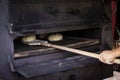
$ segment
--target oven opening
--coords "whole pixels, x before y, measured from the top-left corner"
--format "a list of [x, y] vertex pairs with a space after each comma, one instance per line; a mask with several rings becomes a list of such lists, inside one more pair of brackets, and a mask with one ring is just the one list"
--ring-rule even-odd
[[[90, 29], [80, 30], [70, 31], [60, 32], [52, 33], [35, 35], [36, 37], [36, 39], [41, 40], [48, 41], [48, 43], [51, 43], [57, 45], [73, 48], [91, 51], [94, 52], [98, 52], [100, 49], [100, 35], [101, 35], [99, 31], [102, 29], [96, 28], [94, 29]], [[14, 57], [15, 59], [29, 57], [45, 55], [52, 54], [57, 54], [60, 52], [61, 52], [60, 54], [63, 56], [58, 57], [57, 55], [57, 58], [64, 58], [77, 55], [78, 54], [70, 53], [63, 53], [62, 54], [63, 50], [61, 50], [49, 47], [42, 46], [28, 45], [24, 44], [22, 40], [23, 36], [21, 37], [17, 37], [14, 41]], [[63, 36], [62, 37], [61, 40], [57, 41], [52, 41], [48, 38], [52, 35], [56, 34], [54, 35], [58, 34]], [[98, 31], [98, 35], [97, 33]]]

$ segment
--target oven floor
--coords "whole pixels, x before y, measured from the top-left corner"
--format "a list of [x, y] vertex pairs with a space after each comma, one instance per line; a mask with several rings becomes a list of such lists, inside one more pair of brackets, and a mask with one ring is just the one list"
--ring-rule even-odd
[[[14, 46], [15, 48], [15, 52], [14, 57], [17, 58], [25, 57], [30, 56], [41, 55], [55, 52], [60, 51], [62, 51], [54, 48], [51, 48], [43, 46], [31, 46], [18, 42], [16, 42]], [[65, 37], [63, 40], [54, 42], [48, 42], [50, 43], [60, 45], [69, 47], [73, 48], [77, 48], [89, 46], [97, 44], [99, 44], [99, 40], [95, 39], [80, 38], [74, 37]]]

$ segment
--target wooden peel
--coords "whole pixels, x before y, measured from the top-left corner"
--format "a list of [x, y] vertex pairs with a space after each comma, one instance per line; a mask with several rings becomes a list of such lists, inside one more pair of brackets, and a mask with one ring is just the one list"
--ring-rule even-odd
[[[46, 41], [38, 40], [34, 40], [36, 41], [29, 42], [24, 44], [31, 45], [41, 45], [49, 47], [51, 47], [63, 50], [71, 52], [78, 54], [84, 55], [87, 56], [94, 58], [99, 59], [99, 54], [94, 53], [80, 50], [66, 47], [57, 45], [51, 44]], [[120, 64], [120, 59], [115, 59], [113, 62], [113, 63]]]

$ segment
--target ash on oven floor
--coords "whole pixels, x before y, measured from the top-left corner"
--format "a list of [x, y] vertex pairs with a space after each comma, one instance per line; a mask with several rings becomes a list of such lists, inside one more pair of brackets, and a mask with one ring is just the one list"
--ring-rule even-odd
[[[20, 42], [16, 42], [15, 44], [14, 42], [15, 52], [14, 57], [17, 58], [29, 56], [41, 55], [55, 52], [59, 51], [63, 51], [62, 50], [54, 49], [56, 48], [51, 48], [43, 46], [31, 46], [24, 44]], [[97, 39], [90, 39], [84, 38], [70, 37], [65, 37], [63, 40], [54, 42], [48, 42], [50, 43], [63, 46], [74, 48], [77, 48], [89, 46], [97, 44], [99, 44], [99, 40]]]

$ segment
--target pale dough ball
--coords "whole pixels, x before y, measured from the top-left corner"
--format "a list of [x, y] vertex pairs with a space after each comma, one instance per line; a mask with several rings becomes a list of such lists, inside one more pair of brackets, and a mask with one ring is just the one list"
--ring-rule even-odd
[[36, 40], [36, 36], [34, 35], [30, 35], [22, 37], [22, 41], [25, 42], [30, 42]]
[[48, 40], [51, 41], [59, 41], [63, 39], [63, 35], [59, 33], [55, 33], [57, 34], [52, 34], [48, 36]]

